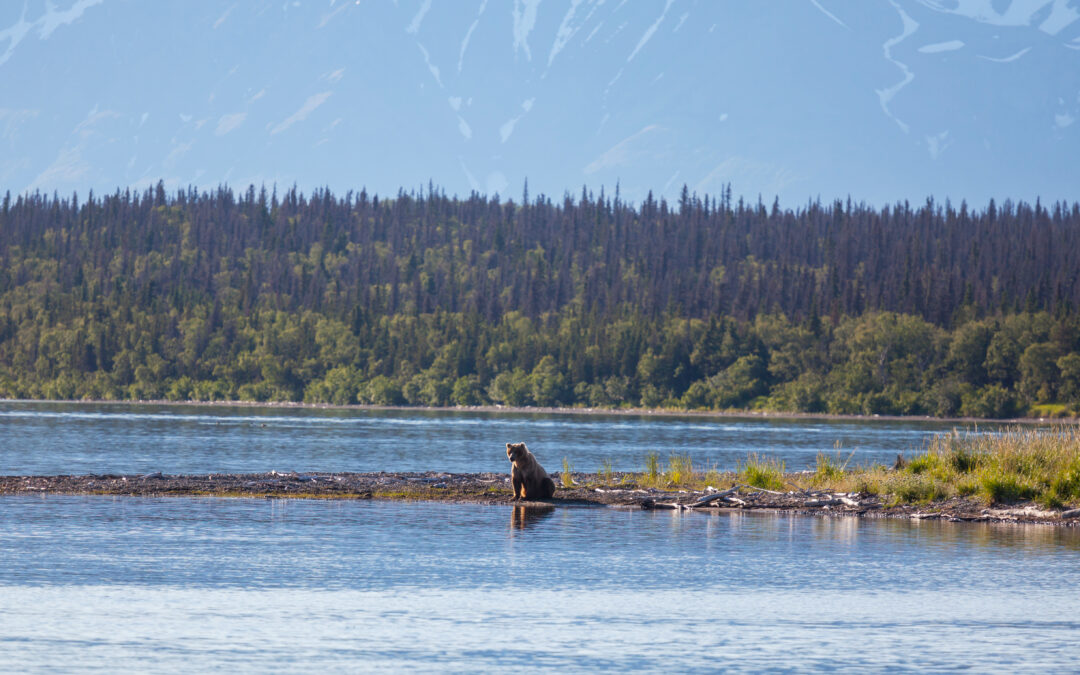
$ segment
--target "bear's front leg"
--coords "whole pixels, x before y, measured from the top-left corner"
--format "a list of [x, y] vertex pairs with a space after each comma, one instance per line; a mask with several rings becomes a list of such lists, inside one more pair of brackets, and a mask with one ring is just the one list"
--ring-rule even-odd
[[524, 488], [524, 481], [518, 475], [514, 474], [512, 476], [512, 483], [514, 494], [514, 501], [525, 497]]

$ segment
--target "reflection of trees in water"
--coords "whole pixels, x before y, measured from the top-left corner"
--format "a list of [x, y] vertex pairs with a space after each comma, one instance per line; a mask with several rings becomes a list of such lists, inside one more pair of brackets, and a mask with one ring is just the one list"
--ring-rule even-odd
[[511, 520], [511, 527], [514, 529], [525, 529], [532, 526], [538, 522], [551, 516], [555, 510], [555, 506], [541, 505], [537, 506], [527, 505], [517, 505], [513, 508]]

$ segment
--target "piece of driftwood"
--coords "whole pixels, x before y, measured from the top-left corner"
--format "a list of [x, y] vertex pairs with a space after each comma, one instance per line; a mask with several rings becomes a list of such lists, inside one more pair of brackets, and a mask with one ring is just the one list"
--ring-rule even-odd
[[736, 492], [738, 488], [734, 487], [727, 490], [717, 492], [707, 496], [705, 496], [694, 502], [689, 506], [694, 507], [698, 507], [706, 505], [714, 501], [720, 500]]
[[660, 509], [681, 510], [681, 505], [677, 503], [670, 503], [654, 502], [652, 508]]
[[752, 489], [771, 494], [776, 495], [785, 495], [788, 493], [782, 492], [774, 491], [766, 489], [751, 485], [743, 485], [743, 487], [747, 487], [748, 489]]
[[641, 504], [641, 508], [648, 510], [654, 509], [683, 510], [690, 510], [692, 507], [674, 502], [657, 502], [650, 498], [645, 500]]
[[736, 504], [744, 507], [747, 503], [746, 501], [734, 496], [730, 495], [724, 497], [724, 501]]
[[840, 499], [834, 498], [830, 498], [826, 499], [815, 499], [807, 500], [803, 505], [810, 507], [819, 507], [840, 505], [843, 503]]
[[1060, 514], [1062, 519], [1070, 519], [1080, 517], [1080, 509], [1073, 509], [1064, 511]]
[[811, 499], [806, 501], [803, 505], [810, 507], [832, 506], [843, 505], [855, 508], [860, 508], [864, 505], [857, 501], [846, 497], [832, 497], [821, 499]]

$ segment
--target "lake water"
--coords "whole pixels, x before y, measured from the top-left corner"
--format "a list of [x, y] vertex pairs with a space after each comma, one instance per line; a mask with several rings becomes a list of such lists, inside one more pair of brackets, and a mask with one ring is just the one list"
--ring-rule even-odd
[[1080, 535], [1053, 528], [729, 514], [650, 512], [578, 507], [520, 513], [507, 506], [289, 500], [24, 496], [0, 498], [0, 661], [4, 670], [273, 671], [487, 671], [513, 669], [585, 672], [599, 669], [656, 672], [738, 670], [941, 671], [945, 670], [1074, 672], [1080, 653]]
[[[796, 517], [753, 513], [654, 512], [578, 507], [549, 508], [357, 501], [43, 496], [0, 497], [0, 671], [489, 671], [508, 668], [548, 671], [637, 670], [649, 672], [737, 670], [944, 671], [1075, 671], [1080, 653], [1080, 531], [1050, 527]], [[888, 461], [952, 425], [923, 422], [662, 418], [395, 411], [346, 411], [0, 402], [0, 474], [305, 470], [506, 470], [503, 443], [522, 439], [549, 458], [567, 454], [579, 469], [592, 470], [610, 458], [617, 468], [638, 469], [648, 451], [688, 453], [699, 463], [731, 468], [749, 452], [772, 453], [799, 469], [839, 441], [859, 462]]]
[[819, 451], [858, 464], [879, 462], [891, 465], [898, 453], [919, 450], [931, 435], [951, 431], [957, 424], [934, 421], [781, 419], [441, 411], [128, 405], [0, 401], [0, 475], [175, 472], [179, 473], [297, 471], [425, 471], [474, 472], [507, 470], [505, 443], [524, 441], [550, 471], [560, 469], [564, 456], [578, 471], [596, 471], [608, 460], [616, 470], [642, 470], [647, 453], [690, 455], [699, 468], [733, 469], [752, 452], [780, 457], [791, 471], [814, 466]]

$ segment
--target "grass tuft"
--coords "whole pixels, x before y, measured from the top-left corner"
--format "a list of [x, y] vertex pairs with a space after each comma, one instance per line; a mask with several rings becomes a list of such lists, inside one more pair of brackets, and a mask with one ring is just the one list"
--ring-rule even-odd
[[785, 485], [785, 466], [784, 462], [772, 457], [762, 457], [755, 453], [748, 456], [745, 462], [739, 462], [737, 476], [739, 481], [755, 487], [773, 490], [782, 490]]
[[611, 486], [614, 482], [614, 472], [612, 460], [609, 458], [602, 461], [600, 475], [605, 486]]
[[930, 475], [924, 474], [908, 474], [893, 483], [891, 492], [900, 502], [911, 503], [926, 503], [951, 496], [949, 488]]
[[706, 486], [711, 486], [715, 488], [724, 481], [724, 477], [716, 467], [715, 463], [711, 463], [708, 470], [706, 472], [703, 477], [703, 481]]
[[560, 475], [561, 483], [564, 488], [569, 488], [574, 486], [573, 474], [573, 467], [570, 463], [567, 457], [564, 456], [562, 463], [562, 471]]
[[692, 483], [695, 479], [695, 475], [692, 460], [689, 455], [670, 455], [668, 461], [668, 465], [667, 476], [670, 484], [676, 486], [682, 486]]
[[643, 478], [647, 486], [657, 486], [660, 481], [660, 471], [659, 454], [655, 452], [650, 452], [646, 455], [645, 462], [645, 469]]
[[979, 479], [984, 496], [989, 503], [1011, 503], [1040, 496], [1040, 491], [1028, 481], [1018, 474], [1012, 473], [1006, 473], [998, 470], [985, 472]]
[[847, 458], [842, 460], [841, 456], [838, 449], [835, 458], [829, 456], [822, 452], [819, 452], [816, 459], [816, 467], [812, 479], [812, 483], [816, 486], [839, 482], [844, 478], [847, 467], [854, 453], [849, 454]]

